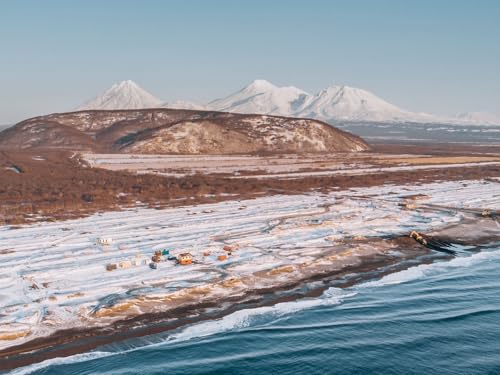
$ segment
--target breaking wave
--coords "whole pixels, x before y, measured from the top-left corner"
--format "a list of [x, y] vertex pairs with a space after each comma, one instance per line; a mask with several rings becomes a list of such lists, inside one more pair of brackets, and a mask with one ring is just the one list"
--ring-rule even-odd
[[83, 353], [74, 355], [67, 357], [59, 357], [42, 361], [42, 362], [16, 369], [10, 372], [11, 375], [25, 375], [30, 374], [36, 371], [44, 369], [51, 366], [60, 365], [65, 364], [80, 363], [110, 356], [117, 353], [96, 351], [95, 352]]
[[361, 284], [356, 288], [360, 289], [370, 287], [376, 287], [388, 285], [399, 284], [438, 274], [451, 268], [468, 267], [483, 261], [487, 260], [500, 258], [500, 250], [496, 250], [492, 251], [486, 251], [473, 254], [474, 255], [457, 257], [447, 261], [440, 262], [415, 266], [402, 271], [387, 275], [378, 280], [373, 281]]
[[51, 359], [35, 364], [20, 368], [10, 373], [13, 375], [26, 375], [51, 366], [64, 365], [84, 362], [107, 357], [128, 353], [138, 350], [176, 343], [197, 338], [213, 335], [262, 323], [262, 318], [271, 321], [274, 319], [303, 310], [321, 306], [326, 306], [340, 304], [344, 299], [355, 295], [355, 292], [350, 292], [337, 288], [332, 287], [325, 291], [320, 298], [312, 299], [305, 299], [294, 301], [281, 303], [271, 306], [267, 306], [249, 309], [240, 310], [225, 316], [221, 319], [202, 322], [186, 327], [176, 334], [172, 334], [157, 342], [147, 341], [143, 341], [143, 345], [139, 345], [126, 350], [110, 351], [98, 351]]
[[281, 303], [271, 306], [267, 306], [250, 309], [239, 310], [218, 320], [202, 322], [186, 328], [177, 334], [171, 336], [170, 340], [175, 342], [188, 340], [190, 339], [212, 335], [232, 330], [245, 328], [260, 323], [259, 318], [265, 317], [273, 319], [307, 309], [322, 306], [334, 305], [342, 303], [344, 299], [355, 295], [355, 292], [350, 292], [337, 288], [332, 287], [325, 291], [321, 297], [314, 299], [306, 299]]

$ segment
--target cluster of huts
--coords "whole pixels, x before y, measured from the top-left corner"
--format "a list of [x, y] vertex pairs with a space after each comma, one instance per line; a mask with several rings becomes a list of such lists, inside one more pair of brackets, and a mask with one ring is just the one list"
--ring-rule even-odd
[[149, 264], [150, 268], [157, 269], [160, 262], [167, 261], [174, 261], [178, 263], [176, 264], [183, 265], [189, 265], [193, 263], [193, 258], [192, 254], [188, 252], [182, 253], [176, 256], [170, 254], [170, 249], [164, 249], [162, 250], [156, 250], [151, 258], [151, 262]]
[[141, 266], [143, 265], [147, 265], [148, 261], [147, 258], [145, 258], [139, 255], [138, 255], [131, 259], [129, 259], [123, 260], [119, 262], [106, 264], [106, 270], [111, 271], [119, 269], [127, 269], [133, 267]]
[[[150, 269], [158, 269], [160, 263], [171, 261], [182, 266], [187, 266], [195, 263], [194, 256], [189, 252], [183, 252], [176, 255], [171, 254], [170, 249], [166, 248], [161, 250], [155, 250], [150, 260], [149, 259], [140, 254], [131, 259], [123, 260], [119, 262], [106, 264], [106, 270], [111, 271], [119, 269], [125, 269], [137, 266], [149, 265]], [[219, 249], [208, 249], [203, 252], [203, 257], [209, 257], [215, 250], [218, 254], [216, 259], [219, 261], [226, 261], [238, 247], [237, 245], [224, 245], [222, 253]], [[112, 238], [99, 238], [97, 241], [98, 244], [104, 246], [108, 246], [113, 243]]]

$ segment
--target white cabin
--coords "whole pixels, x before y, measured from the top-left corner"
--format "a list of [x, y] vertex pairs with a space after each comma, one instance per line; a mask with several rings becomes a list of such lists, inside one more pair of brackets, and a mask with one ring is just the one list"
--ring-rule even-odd
[[109, 237], [100, 237], [102, 238], [98, 238], [98, 244], [103, 245], [111, 245], [113, 240]]

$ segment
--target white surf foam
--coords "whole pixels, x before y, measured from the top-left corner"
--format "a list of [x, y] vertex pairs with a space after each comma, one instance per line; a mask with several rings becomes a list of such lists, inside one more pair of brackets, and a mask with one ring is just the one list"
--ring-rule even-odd
[[305, 299], [294, 301], [281, 303], [271, 306], [267, 306], [250, 309], [239, 310], [220, 319], [211, 321], [202, 322], [186, 328], [179, 333], [171, 336], [167, 341], [174, 342], [184, 341], [195, 338], [204, 337], [232, 330], [249, 327], [262, 316], [270, 316], [272, 319], [295, 313], [302, 310], [309, 309], [314, 307], [340, 304], [345, 298], [350, 297], [356, 294], [355, 292], [350, 292], [337, 288], [330, 288], [325, 291], [321, 297], [313, 299]]
[[39, 363], [34, 364], [13, 370], [10, 374], [13, 375], [25, 375], [30, 374], [36, 371], [46, 368], [50, 366], [66, 364], [79, 363], [101, 358], [107, 357], [116, 354], [111, 352], [103, 352], [95, 351], [97, 352], [82, 353], [67, 357], [59, 357], [51, 359], [46, 360]]
[[261, 317], [268, 316], [271, 320], [277, 318], [303, 310], [315, 307], [340, 304], [344, 299], [355, 295], [357, 292], [350, 292], [337, 288], [330, 288], [325, 291], [321, 297], [313, 299], [305, 299], [289, 302], [279, 303], [273, 306], [269, 306], [240, 310], [226, 316], [220, 319], [198, 323], [187, 327], [176, 334], [171, 335], [165, 340], [140, 346], [123, 351], [111, 352], [105, 352], [99, 351], [79, 354], [67, 357], [62, 357], [46, 360], [42, 362], [17, 369], [10, 374], [15, 375], [26, 375], [51, 366], [63, 365], [75, 363], [79, 363], [111, 356], [133, 352], [138, 350], [176, 343], [196, 338], [204, 337], [251, 326]]
[[409, 268], [409, 269], [390, 274], [385, 276], [379, 280], [374, 281], [361, 284], [357, 287], [358, 289], [370, 287], [376, 287], [388, 285], [399, 284], [438, 274], [450, 269], [451, 268], [464, 267], [468, 267], [484, 261], [487, 261], [500, 258], [500, 250], [495, 250], [493, 251], [485, 251], [468, 256], [454, 258], [451, 260], [429, 264], [425, 264]]

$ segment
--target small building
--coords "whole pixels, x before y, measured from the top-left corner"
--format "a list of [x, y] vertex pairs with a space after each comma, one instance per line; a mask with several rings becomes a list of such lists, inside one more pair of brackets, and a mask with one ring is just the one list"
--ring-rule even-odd
[[216, 258], [220, 261], [224, 261], [227, 260], [227, 255], [223, 254], [221, 255], [220, 255]]
[[229, 245], [225, 245], [223, 246], [223, 250], [227, 252], [231, 252], [238, 249], [239, 247], [239, 245], [237, 244], [233, 244]]
[[106, 265], [106, 270], [108, 271], [112, 271], [117, 269], [118, 267], [119, 266], [115, 263], [110, 263]]
[[307, 222], [311, 225], [318, 225], [322, 224], [322, 220], [315, 218], [313, 219], [311, 219]]
[[151, 259], [153, 262], [157, 263], [161, 262], [162, 258], [162, 254], [161, 250], [156, 250], [154, 254]]
[[120, 262], [119, 261], [118, 267], [119, 265], [119, 268], [123, 269], [127, 269], [131, 267], [132, 266], [132, 262], [129, 260], [125, 260]]
[[98, 238], [97, 243], [101, 245], [111, 245], [112, 243], [112, 238], [110, 237], [100, 237], [102, 238]]
[[131, 260], [131, 265], [133, 266], [137, 266], [148, 265], [149, 261], [148, 259], [143, 256], [139, 254], [140, 255], [137, 255], [133, 258]]
[[182, 253], [180, 254], [179, 254], [177, 259], [179, 264], [182, 265], [188, 265], [192, 264], [193, 260], [193, 258], [191, 254], [189, 253]]

